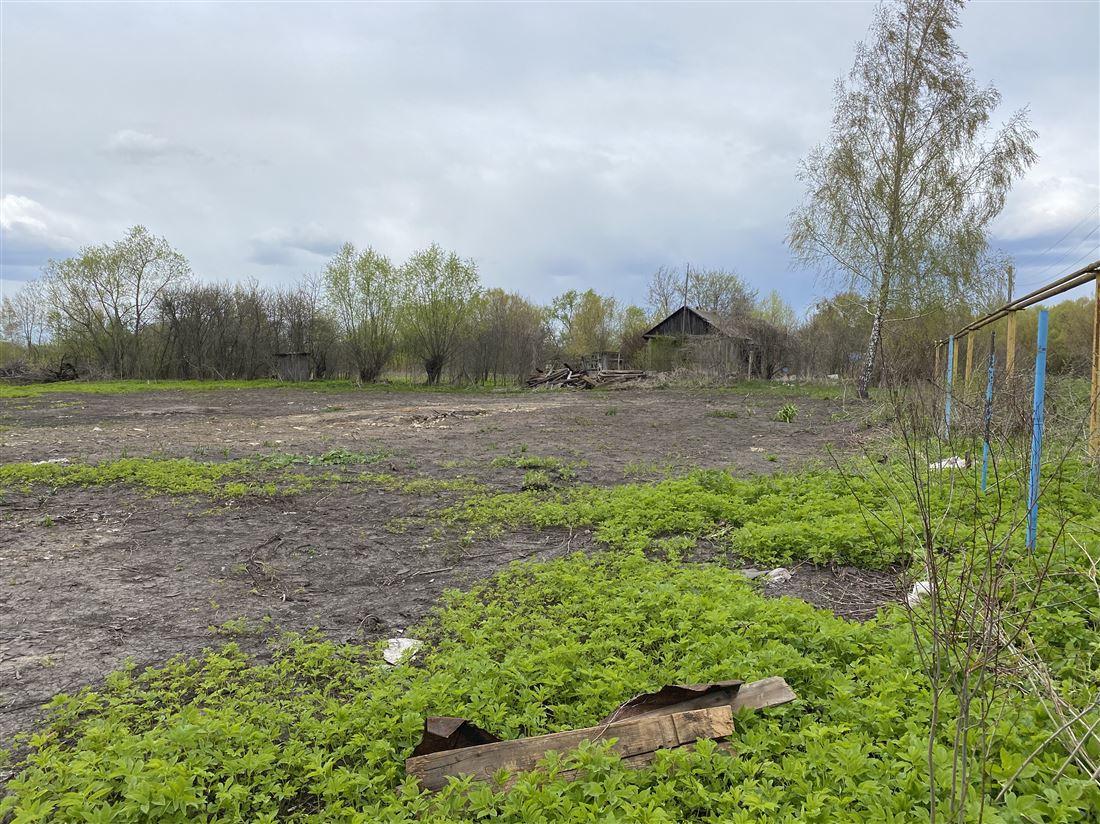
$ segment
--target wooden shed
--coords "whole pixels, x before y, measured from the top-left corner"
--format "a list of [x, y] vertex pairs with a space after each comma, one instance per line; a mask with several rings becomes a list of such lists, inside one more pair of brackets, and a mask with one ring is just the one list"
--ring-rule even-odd
[[746, 318], [743, 322], [711, 312], [686, 306], [682, 306], [641, 335], [653, 355], [662, 350], [667, 357], [671, 346], [681, 361], [688, 360], [697, 369], [722, 375], [730, 375], [771, 377], [775, 367], [769, 354], [770, 349], [747, 330], [766, 333], [768, 325], [763, 320]]
[[285, 381], [308, 381], [311, 377], [311, 352], [286, 352], [274, 354], [275, 372], [277, 379]]

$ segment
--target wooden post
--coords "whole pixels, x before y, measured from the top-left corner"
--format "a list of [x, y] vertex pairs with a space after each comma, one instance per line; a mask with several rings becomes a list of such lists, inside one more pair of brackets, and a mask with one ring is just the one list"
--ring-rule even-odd
[[1092, 352], [1091, 414], [1090, 419], [1090, 453], [1095, 457], [1100, 458], [1100, 275], [1095, 279], [1093, 343]]
[[1008, 314], [1007, 323], [1006, 348], [1006, 372], [1009, 379], [1013, 378], [1014, 372], [1014, 364], [1016, 328], [1016, 313], [1012, 312]]
[[964, 391], [968, 390], [971, 383], [972, 370], [973, 364], [973, 352], [975, 335], [972, 332], [967, 334], [966, 360], [965, 364], [964, 387]]
[[941, 353], [942, 345], [938, 343], [935, 345], [934, 358], [934, 365], [933, 382], [939, 379], [941, 364]]

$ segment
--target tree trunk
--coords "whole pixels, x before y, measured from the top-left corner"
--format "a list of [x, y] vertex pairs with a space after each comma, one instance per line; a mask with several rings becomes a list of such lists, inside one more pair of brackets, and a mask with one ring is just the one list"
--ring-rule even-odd
[[424, 364], [427, 375], [427, 382], [431, 385], [435, 385], [439, 383], [444, 363], [443, 357], [433, 356], [425, 359]]
[[883, 317], [885, 313], [889, 295], [889, 287], [885, 280], [880, 289], [867, 348], [864, 360], [857, 383], [857, 393], [860, 399], [865, 400], [869, 398], [869, 388], [876, 365], [881, 342]]

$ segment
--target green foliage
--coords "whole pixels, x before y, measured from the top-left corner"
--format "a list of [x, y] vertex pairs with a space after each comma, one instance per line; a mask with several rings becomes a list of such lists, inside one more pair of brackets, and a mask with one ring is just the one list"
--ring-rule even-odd
[[122, 458], [117, 460], [95, 463], [49, 464], [13, 463], [0, 465], [0, 489], [35, 485], [64, 486], [96, 486], [120, 483], [128, 484], [159, 493], [233, 497], [251, 491], [253, 487], [245, 483], [243, 491], [237, 485], [227, 490], [228, 482], [254, 471], [255, 465], [248, 459], [222, 462], [200, 462], [185, 458], [172, 459], [156, 458]]
[[739, 418], [739, 413], [734, 410], [711, 410], [706, 413], [707, 417], [730, 419], [735, 419]]
[[369, 247], [360, 252], [350, 243], [345, 243], [326, 266], [323, 274], [328, 301], [335, 314], [361, 380], [374, 381], [383, 373], [395, 350], [397, 337], [397, 322], [402, 286], [398, 271], [387, 257]]
[[[41, 384], [11, 385], [0, 382], [0, 399], [22, 398], [58, 394], [120, 395], [154, 391], [183, 391], [190, 392], [263, 389], [289, 389], [312, 392], [343, 392], [380, 391], [466, 393], [483, 391], [483, 387], [477, 383], [425, 387], [423, 383], [404, 380], [391, 380], [381, 383], [359, 385], [351, 380], [318, 380], [298, 382], [284, 382], [272, 379], [250, 380], [138, 380], [70, 381]], [[494, 387], [494, 393], [503, 389]]]
[[[710, 539], [743, 561], [783, 566], [801, 560], [876, 568], [909, 561], [917, 547], [918, 512], [908, 492], [904, 468], [852, 462], [843, 471], [812, 469], [798, 473], [742, 478], [720, 471], [699, 471], [654, 482], [625, 484], [609, 489], [587, 486], [544, 493], [530, 492], [475, 495], [443, 511], [444, 520], [494, 531], [509, 527], [593, 527], [596, 540], [615, 549], [648, 550], [662, 536], [679, 535]], [[967, 472], [947, 473], [924, 491], [935, 516], [957, 519], [955, 547], [962, 548], [982, 543], [987, 532], [999, 541], [1010, 524], [995, 497], [977, 495], [978, 469]], [[1062, 517], [1072, 517], [1088, 535], [1100, 529], [1100, 515], [1093, 496], [1100, 494], [1100, 483], [1087, 466], [1068, 463], [1062, 467], [1059, 483], [1045, 479], [1039, 526], [1044, 535], [1058, 535]], [[1009, 464], [1000, 465], [1000, 483], [1004, 501], [1023, 501], [1026, 476]]]
[[786, 403], [776, 414], [776, 420], [788, 423], [794, 422], [798, 414], [798, 407], [793, 403]]
[[[429, 640], [417, 666], [384, 667], [378, 650], [291, 636], [274, 649], [270, 664], [253, 663], [233, 644], [195, 659], [178, 658], [161, 668], [117, 672], [99, 689], [53, 700], [49, 724], [29, 741], [30, 753], [0, 807], [12, 822], [183, 822], [204, 820], [292, 822], [463, 821], [927, 822], [926, 763], [930, 700], [907, 624], [890, 616], [864, 625], [849, 623], [794, 599], [765, 600], [740, 576], [720, 568], [651, 561], [629, 555], [518, 565], [469, 593], [448, 595], [445, 608], [414, 634]], [[428, 714], [463, 716], [506, 738], [592, 725], [627, 697], [668, 684], [734, 678], [784, 675], [800, 697], [795, 704], [737, 718], [734, 758], [705, 742], [694, 752], [663, 752], [651, 768], [630, 771], [602, 745], [544, 759], [542, 771], [521, 776], [510, 792], [460, 779], [438, 795], [423, 794], [402, 768]], [[1100, 812], [1100, 792], [1074, 768], [1055, 782], [1060, 756], [1050, 751], [1035, 759], [1003, 807], [991, 806], [989, 821], [1093, 821]], [[997, 754], [986, 776], [974, 769], [964, 778], [989, 805], [998, 785], [1047, 732], [1043, 710], [1027, 697], [1012, 692], [991, 742]], [[946, 695], [932, 755], [942, 786], [949, 786], [952, 698]], [[576, 782], [557, 777], [565, 769], [580, 769]]]
[[529, 491], [549, 490], [555, 485], [549, 473], [544, 470], [535, 469], [525, 473], [522, 485], [522, 490]]
[[[531, 470], [538, 470], [549, 479], [552, 475], [560, 480], [572, 480], [576, 475], [574, 464], [570, 463], [558, 458], [532, 455], [525, 452], [526, 446], [509, 456], [498, 456], [491, 461], [490, 465], [497, 468], [517, 468]], [[549, 488], [549, 485], [545, 487], [531, 487], [534, 488]], [[524, 489], [528, 488], [525, 484]]]
[[340, 483], [363, 484], [386, 490], [415, 494], [431, 494], [443, 492], [485, 493], [484, 486], [468, 478], [448, 479], [417, 478], [411, 479], [380, 473], [333, 471], [323, 473], [292, 471], [295, 466], [347, 468], [375, 463], [384, 457], [384, 452], [366, 453], [335, 449], [317, 456], [303, 456], [284, 453], [219, 462], [203, 462], [185, 458], [124, 458], [96, 463], [49, 464], [15, 463], [0, 465], [0, 489], [29, 489], [35, 486], [100, 486], [114, 484], [128, 484], [157, 494], [197, 495], [221, 499], [255, 495], [289, 495], [305, 493], [320, 485], [331, 486]]
[[286, 453], [275, 453], [262, 459], [261, 463], [264, 467], [277, 468], [298, 464], [313, 466], [327, 466], [366, 465], [378, 462], [386, 457], [387, 453], [380, 451], [369, 453], [351, 451], [344, 449], [334, 449], [317, 456], [303, 456]]
[[[588, 486], [544, 494], [528, 492], [474, 496], [444, 511], [443, 519], [491, 529], [503, 527], [594, 527], [596, 540], [616, 549], [649, 549], [660, 536], [681, 535], [712, 538], [741, 558], [763, 564], [783, 565], [796, 560], [848, 563], [877, 569], [902, 559], [904, 553], [891, 531], [897, 527], [885, 490], [858, 477], [847, 478], [836, 472], [814, 471], [794, 476], [738, 478], [721, 471], [697, 471], [685, 476], [648, 483], [626, 484], [609, 489]], [[879, 511], [886, 525], [863, 519], [860, 503]]]

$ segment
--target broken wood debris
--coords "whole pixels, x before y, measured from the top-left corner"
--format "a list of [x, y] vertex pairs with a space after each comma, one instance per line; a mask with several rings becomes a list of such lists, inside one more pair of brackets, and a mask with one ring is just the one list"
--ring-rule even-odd
[[564, 367], [536, 371], [525, 381], [528, 388], [536, 389], [551, 388], [572, 388], [589, 389], [602, 386], [644, 379], [648, 375], [642, 370], [576, 370], [566, 364]]
[[[791, 702], [797, 697], [782, 678], [772, 677], [748, 684], [735, 680], [699, 685], [670, 685], [656, 692], [636, 696], [618, 707], [597, 726], [513, 740], [502, 740], [464, 719], [451, 717], [431, 717], [426, 720], [424, 736], [406, 763], [407, 774], [417, 776], [426, 790], [442, 790], [451, 776], [467, 776], [486, 781], [503, 769], [513, 774], [533, 769], [548, 751], [566, 752], [576, 749], [582, 742], [616, 740], [611, 749], [619, 755], [625, 765], [638, 769], [652, 763], [658, 749], [694, 748], [697, 741], [724, 739], [733, 733], [733, 716], [742, 709], [758, 710]], [[558, 776], [572, 781], [574, 771], [564, 771]]]

